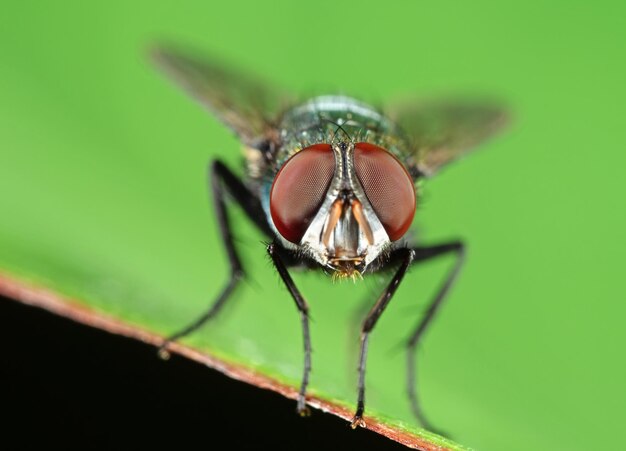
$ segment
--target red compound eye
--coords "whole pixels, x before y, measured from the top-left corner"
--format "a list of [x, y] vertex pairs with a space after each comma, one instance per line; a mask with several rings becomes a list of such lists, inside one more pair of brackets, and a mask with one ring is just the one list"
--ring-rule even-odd
[[416, 207], [416, 199], [413, 181], [402, 164], [392, 155], [384, 149], [369, 143], [358, 143], [355, 147], [354, 162], [356, 173], [368, 199], [391, 240], [396, 241], [404, 235], [412, 223]]
[[299, 243], [324, 199], [335, 170], [335, 159], [331, 146], [327, 144], [315, 144], [298, 152], [286, 162], [275, 177], [270, 193], [270, 211], [274, 224], [281, 235], [290, 242]]

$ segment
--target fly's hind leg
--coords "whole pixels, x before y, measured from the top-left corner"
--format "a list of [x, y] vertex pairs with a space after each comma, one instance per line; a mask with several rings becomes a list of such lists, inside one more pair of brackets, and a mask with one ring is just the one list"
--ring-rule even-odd
[[415, 258], [414, 263], [422, 262], [446, 254], [453, 253], [457, 256], [455, 264], [451, 269], [427, 309], [424, 315], [420, 320], [407, 341], [407, 390], [412, 410], [414, 414], [423, 427], [432, 431], [437, 432], [426, 418], [420, 405], [417, 392], [416, 369], [416, 361], [417, 347], [425, 331], [432, 321], [446, 297], [458, 274], [464, 261], [465, 252], [465, 248], [462, 242], [456, 241], [439, 245], [424, 247], [417, 247], [413, 248]]
[[187, 326], [169, 336], [162, 344], [159, 349], [159, 355], [165, 359], [169, 357], [168, 349], [169, 344], [195, 331], [209, 320], [217, 315], [245, 275], [241, 261], [235, 248], [231, 227], [225, 201], [226, 194], [230, 195], [236, 203], [240, 205], [246, 214], [257, 227], [268, 236], [272, 235], [266, 220], [260, 201], [220, 160], [214, 160], [209, 167], [209, 185], [213, 200], [220, 233], [226, 250], [230, 266], [230, 276], [227, 283], [217, 298], [213, 301], [208, 310]]

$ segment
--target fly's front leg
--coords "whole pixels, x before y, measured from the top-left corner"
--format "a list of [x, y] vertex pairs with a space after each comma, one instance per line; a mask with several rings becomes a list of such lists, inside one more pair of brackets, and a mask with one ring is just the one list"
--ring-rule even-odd
[[418, 323], [410, 337], [407, 343], [407, 389], [412, 409], [414, 414], [421, 424], [427, 429], [435, 431], [424, 415], [418, 400], [416, 380], [416, 356], [417, 346], [425, 331], [432, 321], [439, 309], [456, 278], [463, 264], [465, 255], [465, 248], [462, 242], [456, 241], [448, 243], [434, 246], [424, 247], [417, 247], [413, 249], [415, 256], [415, 263], [425, 261], [445, 254], [454, 253], [457, 257], [456, 262], [450, 271], [429, 305], [423, 317]]
[[365, 374], [369, 335], [387, 306], [411, 264], [414, 258], [414, 251], [411, 249], [399, 249], [393, 255], [401, 260], [401, 265], [386, 288], [367, 315], [363, 323], [361, 333], [361, 343], [359, 359], [359, 369], [357, 409], [351, 423], [353, 429], [359, 426], [365, 426], [363, 419], [365, 396]]
[[271, 232], [266, 222], [261, 204], [257, 197], [219, 160], [214, 160], [211, 164], [209, 170], [209, 182], [220, 233], [226, 250], [230, 266], [230, 276], [228, 282], [219, 295], [210, 306], [208, 310], [187, 326], [168, 337], [159, 348], [159, 355], [163, 358], [169, 358], [167, 348], [169, 344], [195, 331], [212, 318], [217, 315], [231, 295], [245, 274], [241, 261], [235, 248], [230, 222], [225, 203], [226, 192], [239, 204], [247, 215], [261, 231], [270, 236]]
[[311, 368], [311, 349], [309, 328], [308, 305], [300, 293], [292, 279], [279, 253], [281, 248], [276, 243], [268, 244], [267, 251], [270, 256], [275, 267], [295, 302], [300, 314], [302, 327], [305, 357], [304, 358], [304, 368], [302, 380], [297, 400], [297, 410], [299, 414], [305, 416], [310, 413], [306, 405], [306, 391], [309, 381], [309, 376]]

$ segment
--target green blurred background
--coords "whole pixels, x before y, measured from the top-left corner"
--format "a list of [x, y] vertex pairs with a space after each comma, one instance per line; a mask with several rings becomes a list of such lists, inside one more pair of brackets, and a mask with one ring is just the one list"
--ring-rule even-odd
[[[0, 32], [0, 269], [87, 301], [102, 310], [165, 334], [194, 318], [219, 291], [227, 276], [226, 261], [204, 185], [207, 161], [219, 157], [241, 173], [239, 146], [232, 134], [153, 70], [144, 55], [151, 42], [171, 41], [202, 49], [296, 92], [341, 91], [375, 103], [410, 93], [430, 97], [455, 93], [485, 93], [508, 101], [515, 120], [507, 132], [429, 182], [415, 222], [421, 239], [429, 243], [459, 237], [469, 242], [469, 258], [462, 276], [422, 346], [419, 375], [426, 413], [459, 442], [480, 449], [618, 449], [626, 401], [624, 351], [625, 286], [621, 280], [626, 246], [623, 172], [626, 162], [626, 9], [622, 2], [373, 2], [155, 2], [113, 2], [94, 4], [75, 2], [25, 2], [3, 5]], [[235, 213], [238, 243], [252, 277], [221, 319], [187, 341], [228, 359], [253, 366], [281, 379], [297, 384], [301, 369], [301, 336], [295, 308], [266, 259], [260, 236], [239, 212]], [[295, 274], [314, 316], [312, 392], [354, 403], [357, 332], [354, 313], [368, 296], [375, 297], [383, 283], [376, 276], [358, 285], [334, 284], [322, 274]], [[398, 348], [452, 261], [445, 259], [413, 270], [373, 334], [368, 377], [368, 411], [388, 417], [396, 424], [414, 425], [404, 394], [404, 354]]]

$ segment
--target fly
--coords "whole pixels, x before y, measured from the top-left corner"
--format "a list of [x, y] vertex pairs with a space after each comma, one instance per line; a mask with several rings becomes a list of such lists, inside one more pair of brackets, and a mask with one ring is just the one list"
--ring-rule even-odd
[[412, 103], [396, 107], [392, 115], [384, 115], [378, 109], [350, 97], [336, 95], [316, 97], [300, 101], [244, 75], [232, 72], [213, 62], [176, 50], [162, 48], [153, 53], [157, 64], [239, 136], [245, 150], [247, 167], [245, 180], [241, 180], [220, 160], [211, 161], [209, 181], [219, 227], [230, 263], [230, 277], [225, 287], [206, 312], [191, 324], [169, 337], [160, 348], [165, 355], [170, 343], [193, 332], [216, 315], [245, 275], [234, 241], [225, 200], [227, 194], [241, 207], [248, 217], [270, 240], [266, 251], [299, 310], [304, 344], [303, 374], [297, 401], [297, 412], [307, 415], [306, 394], [311, 368], [311, 349], [309, 329], [309, 307], [290, 275], [289, 269], [295, 267], [319, 268], [337, 278], [354, 279], [389, 268], [395, 268], [395, 273], [366, 316], [361, 328], [356, 410], [350, 426], [364, 426], [365, 377], [369, 336], [411, 266], [447, 254], [456, 255], [455, 263], [407, 340], [407, 390], [413, 412], [422, 426], [432, 429], [419, 404], [415, 378], [417, 344], [432, 321], [461, 269], [465, 255], [463, 241], [453, 241], [427, 246], [409, 242], [404, 238], [412, 223], [419, 199], [421, 181], [435, 174], [443, 166], [461, 156], [498, 130], [505, 122], [505, 112], [496, 105], [478, 102]]

